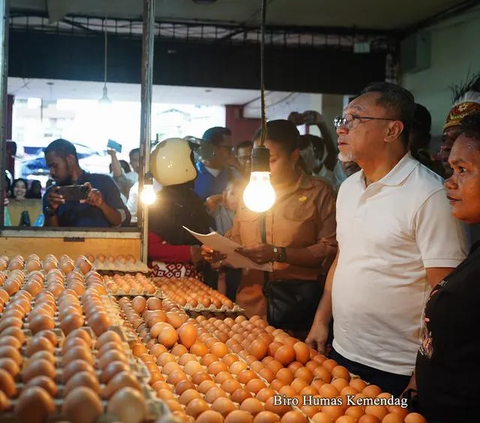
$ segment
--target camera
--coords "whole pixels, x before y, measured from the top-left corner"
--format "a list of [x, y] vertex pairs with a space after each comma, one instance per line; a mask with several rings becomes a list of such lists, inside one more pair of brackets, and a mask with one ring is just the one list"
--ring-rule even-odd
[[70, 185], [66, 186], [60, 186], [57, 192], [58, 194], [63, 196], [66, 201], [76, 201], [85, 200], [88, 196], [89, 190], [88, 186], [84, 185]]

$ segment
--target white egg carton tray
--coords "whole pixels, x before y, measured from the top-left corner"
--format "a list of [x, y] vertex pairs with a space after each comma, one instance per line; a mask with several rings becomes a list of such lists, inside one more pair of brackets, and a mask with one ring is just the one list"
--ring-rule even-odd
[[158, 289], [152, 294], [148, 293], [144, 291], [142, 291], [138, 293], [133, 293], [127, 292], [120, 290], [114, 293], [109, 290], [111, 295], [115, 297], [134, 297], [138, 296], [149, 297], [155, 297], [160, 299], [164, 299], [166, 298], [162, 291]]
[[206, 307], [200, 304], [195, 307], [188, 303], [184, 306], [178, 306], [185, 311], [194, 312], [200, 312], [223, 313], [242, 313], [246, 311], [235, 303], [233, 308], [229, 308], [226, 306], [222, 306], [220, 309], [216, 308], [213, 304], [208, 307]]
[[113, 263], [107, 260], [106, 259], [103, 263], [99, 260], [97, 258], [93, 264], [93, 270], [100, 271], [111, 271], [129, 273], [150, 273], [150, 270], [147, 265], [140, 261], [138, 261], [134, 264], [130, 262], [122, 263], [117, 260]]

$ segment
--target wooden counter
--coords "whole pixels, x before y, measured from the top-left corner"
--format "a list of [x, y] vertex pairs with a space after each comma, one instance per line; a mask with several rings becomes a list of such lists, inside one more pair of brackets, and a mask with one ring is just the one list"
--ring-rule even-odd
[[25, 257], [33, 253], [38, 254], [42, 260], [46, 254], [53, 254], [58, 257], [65, 253], [73, 258], [90, 253], [94, 255], [103, 254], [107, 255], [130, 254], [139, 260], [141, 256], [141, 234], [137, 232], [102, 232], [51, 230], [20, 230], [8, 229], [3, 231], [0, 237], [0, 255], [6, 255], [10, 257], [17, 255], [21, 255]]

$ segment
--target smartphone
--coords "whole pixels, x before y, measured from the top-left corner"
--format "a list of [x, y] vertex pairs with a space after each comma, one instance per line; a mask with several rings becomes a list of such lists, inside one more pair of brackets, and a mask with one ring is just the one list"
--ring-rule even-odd
[[87, 186], [83, 185], [69, 185], [67, 186], [60, 186], [57, 192], [58, 194], [63, 196], [66, 201], [78, 201], [86, 199], [89, 191]]
[[316, 116], [314, 112], [305, 112], [304, 115], [304, 120], [306, 125], [313, 125], [315, 122]]
[[107, 148], [112, 149], [119, 153], [123, 152], [122, 151], [122, 145], [117, 142], [113, 140], [109, 139], [107, 144]]

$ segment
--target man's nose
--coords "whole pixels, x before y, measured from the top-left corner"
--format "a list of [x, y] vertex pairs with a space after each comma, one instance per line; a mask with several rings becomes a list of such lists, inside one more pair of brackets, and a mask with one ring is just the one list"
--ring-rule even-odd
[[345, 125], [340, 125], [340, 126], [336, 128], [336, 133], [339, 135], [344, 135], [348, 134], [348, 130]]

